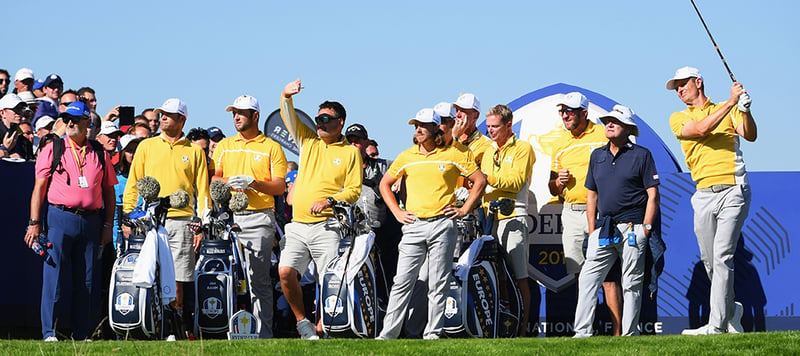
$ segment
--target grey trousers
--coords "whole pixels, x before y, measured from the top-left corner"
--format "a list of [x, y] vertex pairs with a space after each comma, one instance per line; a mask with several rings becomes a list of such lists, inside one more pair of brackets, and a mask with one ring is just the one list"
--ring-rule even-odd
[[578, 300], [575, 317], [574, 327], [576, 335], [592, 335], [594, 318], [597, 301], [597, 293], [607, 274], [618, 258], [622, 258], [622, 281], [623, 297], [622, 335], [629, 336], [639, 334], [638, 328], [641, 300], [641, 293], [644, 277], [645, 255], [648, 243], [641, 224], [632, 225], [636, 236], [636, 246], [628, 246], [627, 236], [630, 231], [629, 224], [617, 224], [617, 229], [623, 234], [620, 243], [599, 246], [598, 240], [600, 229], [595, 230], [589, 237], [588, 242], [586, 260], [579, 275]]
[[446, 300], [445, 294], [449, 275], [452, 269], [452, 261], [457, 233], [454, 220], [444, 218], [429, 222], [418, 220], [411, 224], [402, 226], [403, 236], [398, 247], [399, 253], [397, 271], [390, 295], [386, 314], [380, 336], [389, 339], [397, 338], [400, 334], [406, 315], [408, 304], [422, 265], [427, 259], [428, 271], [428, 319], [423, 336], [440, 334], [444, 321], [444, 312]]
[[275, 221], [274, 210], [270, 209], [255, 212], [249, 215], [234, 215], [234, 220], [242, 229], [238, 236], [243, 247], [242, 251], [245, 259], [250, 286], [250, 296], [254, 315], [259, 318], [261, 323], [259, 333], [259, 338], [272, 338], [273, 306], [273, 286], [270, 275], [270, 262], [275, 232]]
[[707, 191], [697, 191], [692, 197], [691, 201], [694, 211], [694, 229], [697, 239], [702, 260], [711, 283], [709, 325], [721, 330], [727, 330], [729, 320], [735, 311], [734, 298], [734, 254], [743, 224], [747, 217], [749, 210], [751, 194], [748, 184], [734, 186], [725, 190], [717, 192]]

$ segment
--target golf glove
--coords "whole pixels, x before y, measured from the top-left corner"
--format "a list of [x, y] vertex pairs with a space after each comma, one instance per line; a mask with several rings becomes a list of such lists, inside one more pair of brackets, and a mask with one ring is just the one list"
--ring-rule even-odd
[[232, 188], [237, 189], [245, 189], [249, 188], [249, 186], [254, 180], [253, 176], [242, 175], [237, 176], [233, 176], [228, 179], [228, 183]]
[[746, 93], [741, 94], [738, 100], [737, 107], [740, 112], [749, 112], [752, 101], [752, 100], [748, 93], [744, 92]]
[[469, 191], [468, 189], [464, 187], [459, 187], [455, 192], [456, 201], [463, 205], [464, 202], [468, 199], [469, 195]]

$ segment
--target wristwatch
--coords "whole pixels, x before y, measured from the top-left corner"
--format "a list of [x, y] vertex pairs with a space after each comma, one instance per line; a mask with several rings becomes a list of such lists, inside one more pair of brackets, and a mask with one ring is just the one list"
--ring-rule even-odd
[[332, 208], [335, 204], [335, 199], [332, 197], [328, 197], [327, 199], [327, 203], [328, 202], [330, 207]]
[[652, 231], [653, 227], [651, 224], [643, 224], [643, 227], [648, 231]]
[[38, 220], [30, 219], [28, 223], [29, 223], [29, 226], [38, 225], [39, 225], [40, 221]]

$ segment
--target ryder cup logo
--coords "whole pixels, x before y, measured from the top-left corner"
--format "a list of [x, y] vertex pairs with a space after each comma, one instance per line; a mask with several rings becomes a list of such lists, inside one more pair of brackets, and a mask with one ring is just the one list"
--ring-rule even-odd
[[260, 162], [262, 159], [262, 155], [257, 155], [254, 157], [254, 161], [256, 162]]
[[202, 313], [212, 319], [215, 318], [223, 313], [222, 304], [221, 300], [217, 298], [213, 297], [209, 297], [203, 301], [203, 306]]
[[189, 161], [189, 160], [188, 156], [184, 156], [183, 155], [182, 160], [184, 163], [188, 163]]
[[333, 161], [333, 164], [338, 166], [339, 165], [341, 164], [341, 159], [337, 158], [336, 157]]
[[134, 299], [132, 295], [128, 293], [122, 293], [116, 297], [114, 306], [115, 310], [124, 316], [131, 312], [135, 308], [134, 303]]
[[446, 304], [444, 312], [444, 316], [449, 319], [456, 315], [458, 312], [458, 307], [456, 299], [452, 297], [447, 297], [446, 302]]
[[325, 300], [323, 309], [325, 313], [333, 317], [333, 316], [337, 314], [341, 314], [343, 310], [342, 301], [336, 296], [328, 296]]
[[444, 171], [445, 169], [445, 165], [443, 164], [439, 164], [438, 169], [440, 171]]

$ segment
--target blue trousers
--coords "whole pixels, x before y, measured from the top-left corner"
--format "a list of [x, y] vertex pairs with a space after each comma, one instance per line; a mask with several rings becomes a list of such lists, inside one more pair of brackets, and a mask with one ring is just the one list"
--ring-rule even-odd
[[90, 328], [91, 310], [93, 302], [98, 307], [96, 297], [100, 289], [99, 285], [101, 266], [95, 265], [102, 227], [101, 214], [96, 214], [89, 216], [81, 216], [50, 206], [48, 212], [48, 239], [53, 245], [50, 251], [54, 264], [44, 262], [41, 305], [41, 321], [43, 338], [55, 335], [55, 329], [64, 325], [58, 325], [58, 317], [68, 301], [70, 303], [73, 339], [78, 340], [87, 339]]

